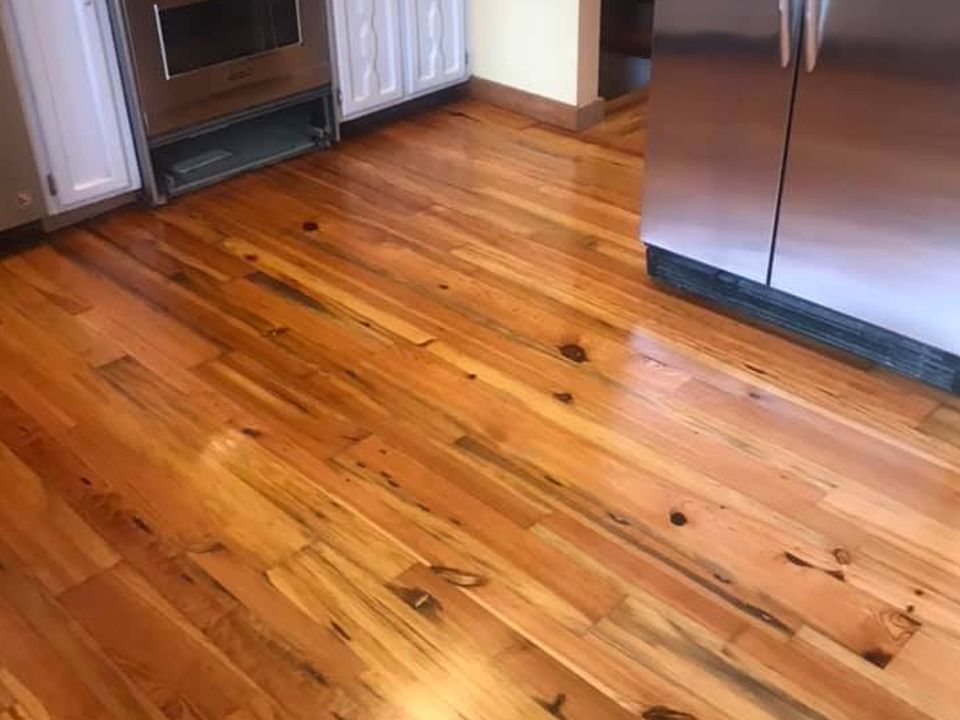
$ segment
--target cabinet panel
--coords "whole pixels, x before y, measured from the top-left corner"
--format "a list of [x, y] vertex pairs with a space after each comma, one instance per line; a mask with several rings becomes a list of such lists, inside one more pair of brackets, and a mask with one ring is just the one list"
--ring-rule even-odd
[[402, 68], [402, 43], [399, 8], [399, 0], [333, 0], [336, 33], [338, 65], [343, 115], [348, 118], [400, 101], [404, 95]]
[[44, 214], [43, 201], [35, 160], [32, 153], [28, 131], [20, 105], [19, 93], [5, 38], [0, 34], [0, 125], [0, 157], [3, 163], [0, 179], [0, 231], [39, 219]]
[[103, 0], [12, 0], [16, 28], [19, 38], [48, 169], [55, 181], [56, 193], [53, 203], [55, 211], [70, 209], [139, 187], [139, 177], [107, 9]]
[[403, 0], [404, 8], [406, 43], [406, 80], [408, 93], [414, 95], [467, 78], [465, 16], [465, 0]]
[[960, 77], [960, 5], [935, 0], [836, 0], [823, 4], [818, 58], [800, 70], [772, 277], [773, 287], [954, 353], [960, 353]]

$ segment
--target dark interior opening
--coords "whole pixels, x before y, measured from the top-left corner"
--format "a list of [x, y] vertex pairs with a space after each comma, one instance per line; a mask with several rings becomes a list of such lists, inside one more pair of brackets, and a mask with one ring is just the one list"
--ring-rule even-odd
[[204, 67], [273, 50], [300, 42], [298, 0], [208, 0], [158, 11], [167, 72], [170, 77]]
[[630, 95], [646, 87], [650, 76], [650, 62], [652, 43], [654, 0], [602, 0], [601, 23], [599, 92], [604, 99], [610, 100]]

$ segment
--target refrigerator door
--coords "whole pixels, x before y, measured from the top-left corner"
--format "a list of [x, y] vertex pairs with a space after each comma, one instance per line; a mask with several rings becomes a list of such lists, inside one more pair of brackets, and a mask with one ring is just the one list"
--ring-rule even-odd
[[646, 176], [642, 208], [642, 238], [648, 243], [758, 281], [767, 282], [785, 144], [797, 63], [801, 0], [659, 0], [655, 9], [655, 30]]
[[810, 4], [814, 33], [799, 78], [772, 274], [774, 287], [951, 352], [960, 353], [960, 3], [937, 0], [821, 0]]
[[9, 53], [1, 31], [0, 32], [0, 120], [0, 157], [2, 164], [0, 175], [0, 231], [41, 219], [45, 212], [44, 202], [37, 170], [23, 113]]

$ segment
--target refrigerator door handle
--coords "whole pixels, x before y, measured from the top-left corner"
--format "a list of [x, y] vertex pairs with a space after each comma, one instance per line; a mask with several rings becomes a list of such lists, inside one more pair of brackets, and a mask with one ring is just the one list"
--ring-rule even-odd
[[818, 60], [821, 42], [821, 15], [820, 0], [806, 0], [805, 54], [805, 65], [808, 73], [812, 73], [816, 68]]
[[792, 59], [792, 8], [793, 0], [778, 0], [779, 6], [780, 28], [780, 49], [781, 65], [784, 69], [789, 67]]

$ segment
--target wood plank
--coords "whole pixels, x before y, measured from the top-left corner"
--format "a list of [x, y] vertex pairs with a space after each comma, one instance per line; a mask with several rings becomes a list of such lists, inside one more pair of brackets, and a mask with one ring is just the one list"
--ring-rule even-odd
[[433, 623], [373, 576], [368, 575], [353, 556], [345, 556], [322, 544], [310, 549], [270, 573], [271, 582], [309, 613], [323, 615], [330, 612], [365, 662], [378, 671], [371, 678], [378, 693], [394, 704], [428, 717], [454, 717], [456, 712], [475, 718], [513, 717], [548, 718], [549, 714], [532, 700], [497, 678], [495, 673], [462, 647], [442, 637], [430, 641], [435, 632]]
[[960, 694], [960, 679], [955, 669], [960, 666], [960, 640], [935, 632], [922, 631], [896, 659], [889, 668], [891, 677], [906, 687], [912, 701], [920, 708], [934, 717], [948, 717], [957, 711], [956, 699]]
[[[137, 211], [122, 211], [98, 219], [88, 224], [93, 231], [136, 257], [144, 264], [170, 277], [187, 272], [198, 273], [213, 282], [226, 282], [249, 274], [254, 270], [248, 263], [221, 251], [195, 232], [188, 232], [177, 224], [168, 222], [166, 217], [148, 214]], [[218, 233], [216, 239], [222, 239]], [[191, 228], [196, 229], [195, 223]]]
[[919, 425], [920, 431], [956, 446], [960, 447], [960, 409], [952, 406], [944, 405], [934, 409]]
[[353, 465], [353, 471], [371, 481], [384, 483], [406, 502], [414, 504], [425, 512], [433, 513], [471, 534], [565, 599], [595, 622], [604, 616], [623, 599], [623, 593], [615, 584], [595, 574], [585, 571], [568, 557], [555, 552], [505, 517], [498, 509], [462, 492], [426, 467], [390, 447], [374, 436], [357, 444], [335, 459], [338, 464]]
[[[208, 346], [212, 345], [245, 351], [274, 367], [300, 375], [308, 374], [316, 369], [311, 364], [292, 355], [270, 341], [268, 330], [277, 330], [262, 318], [259, 325], [251, 325], [247, 316], [237, 318], [223, 312], [215, 302], [210, 303], [208, 295], [200, 296], [140, 264], [108, 244], [89, 236], [84, 238], [87, 247], [97, 247], [97, 254], [85, 256], [85, 262], [107, 276], [120, 287], [132, 293], [208, 342]], [[38, 253], [25, 255], [33, 265], [39, 265], [45, 278], [62, 286], [69, 278], [79, 278], [81, 283], [88, 279], [65, 258], [56, 253]], [[202, 357], [214, 357], [217, 353], [208, 353]]]
[[39, 718], [129, 718], [133, 720], [160, 720], [164, 716], [127, 675], [125, 666], [114, 663], [94, 640], [65, 611], [63, 607], [12, 558], [9, 548], [0, 545], [0, 636], [5, 639], [0, 645], [0, 683], [15, 700], [14, 708], [23, 709]]
[[32, 285], [5, 269], [0, 271], [0, 292], [5, 310], [15, 308], [32, 323], [47, 333], [67, 349], [78, 355], [92, 366], [98, 366], [119, 358], [125, 352], [115, 340], [86, 326], [81, 319], [93, 309], [88, 309], [72, 314], [65, 311]]
[[108, 544], [64, 503], [57, 495], [49, 493], [38, 476], [26, 466], [4, 445], [0, 443], [0, 493], [4, 497], [0, 507], [0, 540], [14, 549], [21, 562], [29, 566], [51, 594], [57, 595], [116, 563], [119, 557]]
[[[271, 718], [278, 712], [272, 699], [157, 594], [144, 579], [127, 566], [120, 565], [63, 594], [63, 605], [96, 640], [113, 662], [128, 669], [138, 687], [159, 707], [167, 709], [182, 703], [195, 708], [202, 717], [223, 718], [240, 708], [250, 709], [257, 718]], [[108, 615], [100, 609], [106, 606], [112, 610]]]
[[434, 599], [439, 621], [452, 624], [457, 634], [457, 642], [474, 644], [489, 661], [504, 672], [512, 684], [516, 684], [540, 705], [555, 715], [559, 712], [570, 720], [602, 717], [617, 720], [636, 716], [620, 706], [538, 647], [530, 643], [481, 606], [465, 592], [448, 583], [424, 565], [414, 565], [393, 580], [394, 584], [405, 590], [405, 597], [414, 597], [413, 593], [424, 592]]
[[[111, 284], [104, 281], [66, 260], [62, 256], [46, 252], [41, 247], [29, 259], [35, 266], [56, 277], [58, 282], [88, 298], [94, 306], [143, 337], [144, 341], [187, 367], [215, 357], [219, 352], [219, 348], [163, 314], [155, 311], [146, 304]], [[98, 253], [102, 246], [82, 231], [71, 230], [58, 238], [59, 248], [74, 253], [75, 258], [82, 249], [85, 257]]]

